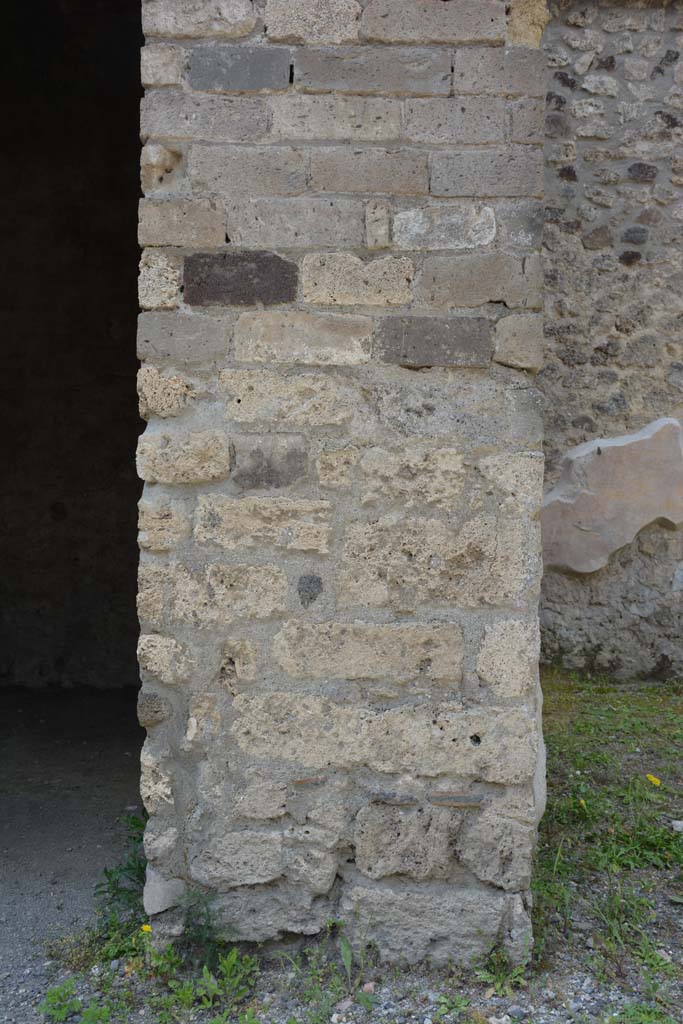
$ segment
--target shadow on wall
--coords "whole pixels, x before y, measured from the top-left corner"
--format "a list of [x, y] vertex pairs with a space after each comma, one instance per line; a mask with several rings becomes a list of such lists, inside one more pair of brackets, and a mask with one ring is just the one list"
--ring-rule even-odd
[[2, 304], [2, 436], [6, 439], [0, 512], [0, 605], [0, 679], [3, 684], [25, 686], [136, 685], [136, 503], [139, 491], [133, 459], [139, 426], [135, 388], [135, 350], [137, 247], [139, 48], [141, 41], [139, 0], [40, 0], [32, 5], [12, 0], [9, 14], [10, 36], [4, 47], [6, 133], [0, 170], [5, 254]]

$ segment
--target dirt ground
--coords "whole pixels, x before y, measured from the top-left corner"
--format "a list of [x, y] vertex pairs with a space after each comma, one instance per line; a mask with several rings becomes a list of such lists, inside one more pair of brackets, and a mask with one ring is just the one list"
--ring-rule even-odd
[[44, 945], [50, 939], [82, 929], [93, 917], [93, 892], [104, 868], [120, 859], [125, 833], [119, 822], [121, 815], [139, 808], [139, 751], [143, 736], [135, 718], [135, 694], [131, 691], [107, 694], [73, 691], [50, 695], [13, 690], [0, 694], [0, 960], [0, 1023], [5, 1024], [33, 1024], [44, 1019], [32, 1009], [37, 993], [44, 993], [49, 972]]

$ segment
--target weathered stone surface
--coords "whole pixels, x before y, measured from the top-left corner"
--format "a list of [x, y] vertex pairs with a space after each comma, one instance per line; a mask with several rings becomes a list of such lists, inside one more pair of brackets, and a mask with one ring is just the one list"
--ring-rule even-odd
[[143, 140], [156, 136], [166, 139], [188, 140], [197, 138], [204, 141], [227, 142], [254, 142], [266, 136], [270, 127], [271, 119], [266, 99], [240, 96], [236, 97], [203, 95], [196, 95], [175, 89], [159, 89], [148, 92], [143, 98], [141, 108], [141, 133]]
[[329, 547], [331, 507], [327, 501], [296, 500], [285, 498], [244, 498], [234, 499], [216, 495], [200, 498], [195, 515], [194, 537], [200, 544], [213, 544], [227, 550], [274, 546], [293, 550], [327, 552]]
[[161, 913], [180, 903], [186, 892], [186, 886], [182, 879], [167, 879], [149, 865], [147, 869], [143, 900], [145, 913], [149, 915]]
[[344, 679], [378, 679], [397, 676], [405, 681], [418, 677], [444, 682], [459, 683], [462, 673], [463, 643], [461, 629], [454, 624], [436, 626], [408, 625], [371, 625], [358, 622], [314, 624], [291, 622], [275, 638], [273, 650], [277, 662], [291, 677], [309, 679], [337, 677]]
[[154, 362], [159, 360], [183, 364], [201, 363], [205, 365], [226, 359], [232, 330], [232, 322], [228, 319], [219, 320], [196, 314], [190, 316], [178, 313], [156, 312], [141, 314], [138, 320], [137, 351], [139, 359]]
[[540, 651], [540, 639], [537, 621], [512, 619], [501, 621], [486, 627], [483, 642], [478, 656], [476, 668], [481, 679], [489, 686], [496, 697], [520, 697], [531, 693], [537, 684], [537, 674]]
[[293, 312], [242, 314], [235, 328], [235, 358], [241, 362], [296, 363], [326, 365], [350, 365], [367, 362], [370, 357], [374, 324], [370, 318]]
[[353, 42], [358, 38], [361, 8], [357, 0], [300, 0], [296, 4], [286, 0], [266, 0], [265, 20], [269, 39], [295, 43], [330, 44]]
[[164, 684], [173, 686], [187, 682], [192, 670], [192, 662], [189, 656], [181, 644], [173, 638], [154, 634], [142, 634], [139, 639], [137, 652], [141, 669], [158, 679]]
[[362, 807], [356, 818], [354, 838], [356, 853], [356, 864], [361, 873], [374, 880], [394, 875], [406, 875], [416, 881], [448, 878], [453, 869], [453, 844], [463, 816], [461, 811], [433, 807], [403, 808], [375, 802]]
[[283, 843], [281, 834], [246, 830], [216, 836], [207, 843], [196, 842], [190, 860], [190, 873], [193, 880], [203, 885], [220, 889], [271, 882], [283, 873]]
[[286, 378], [270, 371], [229, 370], [220, 374], [221, 385], [229, 398], [227, 418], [243, 423], [264, 423], [296, 428], [342, 425], [349, 422], [353, 415], [354, 406], [359, 405], [359, 397], [346, 379], [309, 373]]
[[182, 47], [174, 45], [151, 43], [141, 49], [141, 83], [146, 86], [159, 86], [180, 84], [184, 72], [186, 53]]
[[525, 258], [496, 252], [474, 254], [466, 256], [430, 256], [424, 262], [422, 272], [416, 284], [416, 296], [424, 303], [437, 308], [478, 307], [490, 302], [501, 302], [510, 308], [529, 308], [536, 309], [542, 307], [542, 269], [538, 257]]
[[519, 46], [540, 47], [543, 32], [550, 18], [546, 0], [512, 0], [510, 7], [508, 38], [509, 42]]
[[479, 469], [483, 476], [495, 486], [500, 496], [500, 507], [502, 511], [522, 509], [533, 515], [537, 513], [542, 500], [544, 471], [544, 459], [541, 452], [529, 451], [530, 452], [508, 453], [484, 457], [479, 464]]
[[361, 500], [364, 505], [378, 505], [388, 502], [395, 502], [401, 508], [412, 508], [425, 505], [448, 509], [455, 507], [462, 494], [466, 473], [464, 458], [459, 450], [451, 448], [430, 449], [423, 446], [407, 446], [398, 452], [381, 448], [369, 448], [363, 454], [359, 463], [361, 478]]
[[319, 770], [334, 767], [350, 768], [363, 766], [378, 772], [417, 772], [426, 777], [449, 773], [509, 784], [528, 782], [534, 774], [538, 748], [537, 722], [525, 710], [499, 709], [494, 716], [486, 709], [466, 711], [459, 702], [412, 705], [378, 711], [352, 703], [340, 704], [314, 695], [280, 692], [265, 697], [239, 694], [234, 700], [235, 720], [231, 730], [235, 743], [254, 758], [271, 758], [273, 751], [273, 735], [278, 736], [278, 758], [307, 770]]
[[248, 436], [236, 442], [236, 464], [232, 476], [233, 483], [244, 490], [280, 489], [306, 479], [309, 474], [309, 459], [307, 446], [303, 438], [271, 436], [259, 437]]
[[461, 96], [441, 99], [413, 99], [406, 102], [404, 124], [404, 136], [412, 142], [435, 144], [451, 143], [455, 138], [461, 146], [467, 144], [473, 145], [502, 142], [505, 128], [504, 105], [502, 98]]
[[385, 193], [399, 195], [413, 195], [424, 194], [427, 190], [428, 176], [427, 155], [411, 150], [358, 149], [316, 148], [311, 155], [311, 186], [318, 192], [342, 192]]
[[299, 88], [316, 92], [325, 91], [376, 95], [389, 94], [448, 95], [451, 81], [451, 59], [449, 50], [405, 48], [363, 47], [329, 48], [322, 49], [304, 49], [296, 53], [294, 81]]
[[510, 95], [521, 94], [527, 96], [543, 98], [547, 91], [547, 63], [544, 53], [539, 49], [521, 46], [507, 47], [468, 47], [457, 48], [453, 56], [454, 72], [454, 90], [457, 95], [470, 93], [479, 94], [503, 94]]
[[187, 37], [215, 35], [230, 38], [236, 38], [249, 34], [256, 25], [256, 19], [252, 0], [143, 0], [142, 7], [143, 30], [146, 35]]
[[503, 5], [496, 0], [480, 0], [474, 5], [468, 0], [449, 0], [448, 4], [438, 0], [370, 0], [363, 13], [362, 34], [364, 38], [383, 42], [468, 43], [496, 41], [505, 39], [505, 13]]
[[634, 434], [588, 442], [569, 451], [564, 458], [559, 481], [546, 497], [542, 511], [544, 558], [547, 567], [586, 573], [594, 572], [607, 564], [612, 554], [633, 540], [639, 531], [655, 521], [664, 521], [675, 527], [683, 525], [683, 429], [677, 420], [664, 418], [656, 421]]
[[297, 199], [256, 199], [231, 203], [227, 209], [228, 234], [233, 244], [251, 247], [281, 247], [294, 249], [316, 247], [356, 247], [362, 245], [364, 234], [364, 208], [361, 202], [349, 199], [308, 197]]
[[289, 147], [269, 147], [266, 160], [262, 147], [205, 145], [196, 144], [191, 147], [189, 166], [190, 179], [194, 187], [201, 191], [224, 193], [232, 198], [236, 195], [253, 196], [295, 196], [307, 191], [308, 157], [302, 150]]
[[185, 286], [185, 301], [192, 306], [230, 305], [235, 306], [270, 305], [292, 302], [296, 297], [298, 281], [298, 270], [297, 265], [273, 253], [256, 251], [248, 253], [193, 254], [186, 258], [184, 274]]
[[545, 344], [543, 325], [543, 319], [540, 315], [526, 314], [517, 314], [504, 317], [496, 323], [495, 338], [495, 352], [493, 357], [496, 362], [512, 367], [537, 372], [543, 367]]
[[138, 389], [140, 416], [145, 419], [150, 419], [154, 414], [163, 418], [176, 416], [185, 409], [194, 394], [192, 386], [185, 380], [176, 376], [162, 376], [155, 367], [142, 367], [138, 372]]
[[441, 197], [488, 197], [541, 196], [543, 192], [543, 166], [541, 153], [533, 147], [519, 146], [510, 146], [504, 149], [466, 150], [458, 153], [438, 152], [432, 157], [431, 194]]
[[444, 319], [429, 317], [393, 317], [383, 320], [377, 332], [373, 348], [374, 357], [383, 362], [413, 368], [435, 366], [455, 366], [484, 367], [488, 365], [493, 353], [491, 322], [482, 318], [463, 317]]
[[180, 567], [175, 571], [170, 593], [171, 611], [174, 619], [193, 624], [198, 629], [218, 624], [228, 624], [241, 619], [265, 619], [284, 612], [288, 582], [283, 571], [275, 566], [265, 565], [229, 565], [213, 564], [201, 572], [196, 572]]
[[139, 268], [138, 291], [140, 306], [144, 309], [170, 309], [179, 306], [182, 280], [182, 262], [180, 258], [164, 252], [145, 250], [142, 255]]
[[147, 142], [143, 147], [141, 153], [141, 172], [140, 176], [142, 188], [145, 194], [162, 194], [174, 190], [182, 182], [184, 175], [184, 155], [177, 149], [172, 149], [154, 142]]
[[275, 136], [291, 139], [314, 140], [384, 141], [400, 139], [401, 131], [401, 104], [397, 99], [372, 98], [338, 95], [300, 95], [272, 96], [269, 101], [273, 120], [272, 129]]
[[257, 669], [257, 651], [254, 645], [245, 640], [233, 640], [224, 644], [219, 676], [221, 683], [231, 690], [235, 680], [240, 681], [252, 682], [256, 679]]
[[286, 934], [314, 935], [324, 930], [329, 919], [331, 907], [330, 900], [320, 898], [300, 885], [293, 884], [274, 887], [242, 887], [221, 895], [212, 901], [212, 910], [218, 926], [222, 927], [226, 934], [230, 933], [233, 940], [256, 942], [279, 938]]
[[167, 501], [157, 504], [143, 499], [139, 504], [139, 543], [141, 548], [152, 551], [168, 551], [181, 544], [190, 534], [190, 521], [184, 503]]
[[144, 688], [138, 692], [137, 709], [137, 714], [140, 725], [146, 728], [150, 728], [170, 717], [172, 710], [170, 703], [159, 694], [151, 690]]
[[404, 210], [394, 216], [392, 237], [396, 248], [404, 250], [468, 249], [491, 244], [496, 236], [496, 221], [493, 207], [467, 204], [442, 205]]
[[225, 479], [229, 475], [233, 459], [230, 444], [224, 435], [211, 431], [201, 431], [183, 436], [159, 432], [148, 432], [141, 436], [138, 446], [137, 464], [140, 477], [150, 483], [186, 484]]
[[389, 248], [391, 243], [391, 210], [383, 201], [371, 201], [366, 205], [365, 218], [365, 243], [368, 250], [373, 251]]
[[360, 450], [353, 446], [347, 447], [337, 448], [321, 452], [316, 464], [319, 480], [321, 487], [337, 489], [351, 486], [353, 468], [359, 459]]
[[291, 51], [284, 47], [247, 46], [243, 45], [210, 45], [193, 47], [190, 52], [188, 82], [192, 89], [210, 92], [245, 92], [265, 90], [280, 90], [288, 88]]
[[411, 287], [414, 275], [414, 266], [411, 260], [404, 257], [383, 257], [366, 263], [358, 257], [348, 252], [306, 256], [303, 263], [302, 277], [304, 298], [307, 302], [320, 305], [369, 306], [405, 305], [411, 301], [412, 295]]
[[491, 800], [482, 811], [468, 814], [455, 842], [458, 858], [483, 882], [514, 891], [528, 889], [531, 881], [531, 867], [536, 841], [536, 816], [531, 799], [525, 801], [518, 796], [506, 795]]
[[195, 201], [180, 199], [166, 199], [162, 201], [143, 199], [139, 205], [139, 218], [138, 241], [141, 246], [166, 246], [211, 247], [222, 245], [225, 239], [225, 213], [209, 200]]

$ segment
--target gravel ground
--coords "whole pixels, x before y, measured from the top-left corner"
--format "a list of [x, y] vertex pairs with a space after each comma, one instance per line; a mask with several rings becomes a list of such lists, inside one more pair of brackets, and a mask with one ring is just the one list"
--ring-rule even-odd
[[103, 868], [118, 861], [126, 839], [119, 821], [122, 814], [139, 808], [139, 752], [142, 735], [135, 718], [135, 695], [131, 691], [104, 695], [75, 691], [50, 696], [11, 690], [0, 695], [0, 1024], [36, 1024], [43, 1019], [32, 1007], [42, 995], [54, 970], [46, 961], [46, 941], [79, 930], [92, 919], [94, 887], [101, 878]]

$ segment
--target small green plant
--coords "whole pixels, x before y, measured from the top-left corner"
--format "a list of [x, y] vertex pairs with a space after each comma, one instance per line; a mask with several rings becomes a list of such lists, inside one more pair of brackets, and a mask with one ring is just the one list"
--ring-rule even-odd
[[609, 1018], [611, 1024], [676, 1024], [675, 1019], [662, 1008], [652, 1004], [634, 1003], [622, 1009]]
[[126, 854], [122, 862], [113, 868], [104, 868], [104, 879], [95, 889], [96, 898], [106, 913], [117, 912], [126, 916], [133, 915], [142, 916], [142, 894], [145, 882], [146, 862], [143, 845], [144, 832], [146, 825], [146, 818], [132, 815], [122, 818], [127, 830], [127, 847]]
[[48, 989], [43, 1000], [39, 1006], [39, 1011], [47, 1020], [56, 1024], [62, 1024], [72, 1015], [79, 1012], [82, 1008], [82, 1002], [75, 994], [75, 983], [73, 979], [69, 979], [63, 983]]
[[107, 1005], [102, 1005], [92, 1000], [82, 1011], [81, 1018], [81, 1024], [110, 1024], [112, 1017], [111, 1008]]
[[261, 1024], [251, 1008], [249, 1008], [244, 1012], [238, 1015], [238, 1024]]
[[469, 1000], [465, 997], [457, 993], [450, 995], [441, 995], [438, 1000], [438, 1008], [435, 1015], [437, 1020], [453, 1017], [457, 1020], [468, 1008], [470, 1004]]
[[499, 996], [511, 996], [515, 988], [526, 986], [527, 982], [525, 977], [526, 969], [525, 965], [513, 965], [502, 949], [494, 949], [483, 966], [475, 970], [474, 974], [479, 981], [492, 987]]

